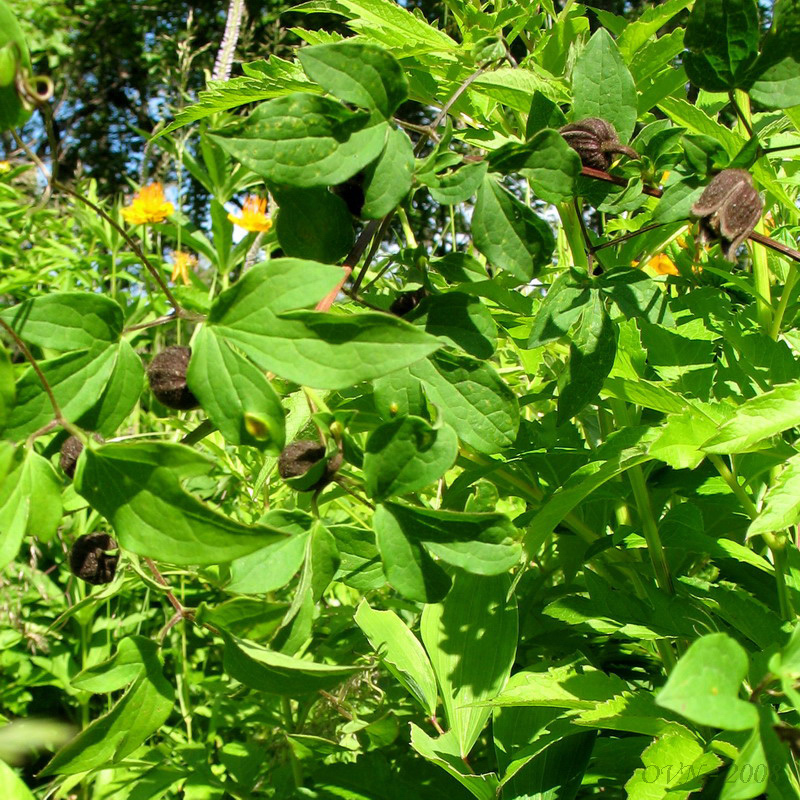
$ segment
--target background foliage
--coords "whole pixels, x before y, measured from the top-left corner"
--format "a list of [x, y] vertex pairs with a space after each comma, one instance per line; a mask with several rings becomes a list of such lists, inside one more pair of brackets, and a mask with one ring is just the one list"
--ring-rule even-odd
[[[37, 3], [11, 2], [29, 42], [34, 73], [51, 73], [55, 96], [20, 128], [3, 132], [0, 171], [0, 426], [0, 786], [13, 798], [366, 798], [424, 797], [531, 798], [797, 798], [800, 559], [798, 555], [798, 159], [800, 112], [797, 0], [760, 8], [751, 0], [672, 0], [662, 3], [394, 3], [389, 0], [313, 0], [298, 6], [233, 1], [244, 10], [230, 80], [209, 81], [225, 43], [226, 12], [216, 3]], [[715, 175], [728, 168], [747, 170], [764, 205], [760, 221], [731, 262], [717, 241], [704, 242], [693, 206]], [[151, 359], [173, 344], [193, 348], [186, 381], [199, 409], [167, 409], [145, 379]], [[72, 574], [69, 551], [81, 536], [110, 533], [119, 545], [114, 580], [93, 586]], [[558, 131], [587, 118], [605, 119], [619, 138], [604, 170], [589, 167]], [[297, 439], [321, 441], [325, 456], [308, 475], [280, 479], [278, 456]], [[84, 444], [72, 477], [58, 454], [70, 433]], [[269, 220], [252, 198], [269, 198]]]

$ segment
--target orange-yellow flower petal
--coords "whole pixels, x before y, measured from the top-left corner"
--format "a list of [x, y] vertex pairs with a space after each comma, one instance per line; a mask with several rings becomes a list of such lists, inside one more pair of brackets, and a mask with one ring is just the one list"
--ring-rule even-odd
[[134, 196], [130, 205], [122, 209], [122, 215], [129, 224], [135, 225], [162, 222], [174, 212], [174, 205], [165, 199], [161, 182], [153, 182], [142, 188]]
[[245, 229], [251, 232], [268, 232], [272, 226], [272, 220], [266, 215], [266, 198], [250, 195], [244, 200], [241, 216], [237, 217], [232, 214], [228, 214], [228, 219], [236, 225]]
[[197, 263], [197, 258], [193, 254], [182, 251], [175, 251], [173, 254], [173, 268], [171, 276], [171, 280], [176, 283], [179, 278], [185, 286], [190, 284], [189, 272]]
[[647, 262], [647, 266], [659, 275], [679, 275], [680, 273], [676, 266], [669, 257], [663, 254], [658, 254], [652, 258]]
[[10, 162], [6, 160], [0, 162], [0, 174], [4, 174], [10, 172], [11, 168]]

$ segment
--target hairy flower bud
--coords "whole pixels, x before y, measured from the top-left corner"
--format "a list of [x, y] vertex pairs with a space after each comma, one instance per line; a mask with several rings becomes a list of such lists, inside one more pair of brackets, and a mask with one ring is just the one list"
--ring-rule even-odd
[[110, 555], [107, 551], [116, 549], [117, 545], [114, 539], [107, 533], [96, 532], [79, 537], [72, 546], [69, 557], [70, 570], [76, 576], [88, 583], [95, 585], [111, 583], [115, 576], [118, 559], [118, 555]]
[[736, 252], [739, 246], [752, 232], [760, 217], [763, 209], [763, 203], [753, 184], [750, 174], [743, 169], [727, 169], [717, 174], [692, 207], [692, 214], [700, 219], [700, 241], [707, 242], [719, 239], [727, 260], [734, 261]]
[[199, 407], [199, 402], [189, 389], [186, 382], [186, 376], [191, 354], [191, 348], [180, 346], [170, 346], [154, 357], [148, 369], [148, 377], [151, 390], [157, 399], [166, 407], [178, 410], [189, 410]]
[[279, 475], [294, 488], [300, 491], [308, 491], [320, 489], [330, 482], [342, 463], [342, 455], [339, 449], [328, 459], [326, 447], [321, 441], [307, 440], [298, 440], [286, 446], [279, 457], [278, 466]]
[[623, 154], [633, 159], [639, 158], [638, 152], [620, 143], [615, 128], [608, 122], [600, 118], [588, 118], [564, 126], [560, 129], [560, 133], [567, 142], [579, 155], [584, 166], [606, 171], [610, 166], [613, 154]]

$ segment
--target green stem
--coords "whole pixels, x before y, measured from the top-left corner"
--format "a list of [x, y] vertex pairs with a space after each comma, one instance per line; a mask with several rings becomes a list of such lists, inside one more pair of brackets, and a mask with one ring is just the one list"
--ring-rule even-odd
[[799, 273], [797, 269], [792, 268], [789, 272], [776, 309], [772, 321], [769, 333], [770, 337], [774, 340], [778, 339], [786, 310], [792, 292], [797, 282]]
[[[638, 513], [657, 583], [660, 589], [670, 595], [674, 595], [675, 591], [669, 567], [660, 537], [657, 522], [654, 515], [650, 498], [643, 472], [639, 465], [635, 465], [627, 471], [628, 478], [631, 485]], [[627, 406], [623, 400], [611, 399], [610, 403], [619, 427], [629, 427], [631, 422]]]
[[[291, 744], [287, 738], [286, 745], [288, 751], [294, 786], [298, 789], [303, 786], [303, 777], [301, 765], [295, 753]], [[286, 696], [282, 696], [281, 702], [284, 718], [284, 729], [287, 735], [293, 732], [295, 724], [293, 717], [291, 705], [291, 700]]]
[[758, 515], [758, 510], [754, 503], [744, 488], [738, 482], [732, 472], [724, 461], [719, 455], [709, 454], [708, 456], [709, 460], [740, 502], [746, 513], [751, 519], [755, 519]]
[[557, 207], [562, 224], [562, 228], [565, 234], [571, 255], [572, 264], [577, 267], [581, 267], [588, 272], [589, 268], [589, 260], [584, 241], [582, 227], [575, 208], [571, 202], [559, 203]]
[[398, 206], [397, 210], [397, 214], [401, 224], [408, 248], [417, 248], [417, 241], [410, 225], [408, 217], [405, 211], [402, 207]]

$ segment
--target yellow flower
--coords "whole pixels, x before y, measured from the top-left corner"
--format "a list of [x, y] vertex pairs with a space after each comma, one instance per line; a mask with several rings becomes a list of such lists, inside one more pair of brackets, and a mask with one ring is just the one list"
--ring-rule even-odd
[[176, 283], [179, 278], [185, 286], [190, 284], [189, 272], [197, 263], [197, 257], [190, 253], [182, 251], [173, 251], [173, 268], [171, 276], [171, 280]]
[[266, 215], [266, 199], [251, 195], [244, 200], [241, 217], [237, 217], [232, 214], [228, 214], [228, 219], [235, 224], [251, 232], [268, 232], [272, 226], [272, 220]]
[[134, 195], [132, 202], [128, 207], [122, 209], [122, 215], [129, 224], [136, 225], [162, 222], [175, 211], [174, 206], [165, 199], [162, 184], [158, 182], [153, 182], [144, 187]]
[[647, 266], [659, 275], [679, 275], [680, 273], [676, 266], [669, 257], [663, 254], [658, 254], [652, 258], [647, 262]]
[[8, 173], [11, 169], [11, 165], [9, 161], [0, 161], [0, 174]]

